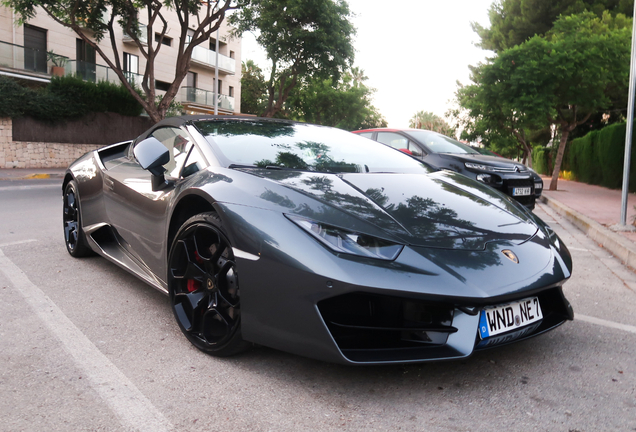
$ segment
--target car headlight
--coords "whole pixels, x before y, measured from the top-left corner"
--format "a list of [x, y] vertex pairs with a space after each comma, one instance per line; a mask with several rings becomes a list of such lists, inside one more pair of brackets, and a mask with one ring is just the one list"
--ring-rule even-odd
[[355, 255], [372, 258], [391, 261], [397, 257], [403, 248], [403, 245], [386, 240], [364, 234], [358, 233], [312, 220], [301, 216], [285, 214], [285, 216], [323, 244], [335, 252]]
[[486, 183], [490, 183], [492, 180], [492, 176], [488, 174], [478, 174], [476, 178], [478, 179], [476, 180]]
[[483, 171], [494, 171], [495, 169], [496, 168], [486, 165], [467, 162], [466, 161], [465, 166], [466, 168]]

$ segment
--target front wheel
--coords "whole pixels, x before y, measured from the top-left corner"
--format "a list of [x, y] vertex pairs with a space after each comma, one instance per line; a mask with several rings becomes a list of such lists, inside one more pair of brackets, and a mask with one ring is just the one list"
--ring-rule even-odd
[[176, 234], [168, 257], [168, 285], [171, 303], [174, 315], [181, 330], [191, 343], [203, 352], [217, 356], [229, 356], [246, 350], [250, 345], [241, 338], [240, 319], [240, 296], [238, 274], [235, 260], [230, 242], [222, 231], [220, 220], [216, 213], [209, 212], [195, 216], [186, 221]]
[[63, 222], [65, 243], [68, 253], [74, 257], [83, 257], [93, 255], [93, 252], [88, 245], [82, 227], [79, 200], [77, 189], [77, 184], [73, 179], [64, 187], [63, 202]]

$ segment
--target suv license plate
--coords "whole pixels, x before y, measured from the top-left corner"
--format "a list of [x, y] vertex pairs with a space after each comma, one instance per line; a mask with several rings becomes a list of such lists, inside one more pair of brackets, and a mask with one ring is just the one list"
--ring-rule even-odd
[[537, 297], [532, 297], [523, 300], [492, 307], [486, 308], [480, 312], [479, 335], [483, 339], [513, 330], [521, 328], [541, 320], [543, 317], [541, 308]]
[[513, 188], [513, 196], [524, 196], [531, 195], [531, 187], [516, 187], [518, 188]]

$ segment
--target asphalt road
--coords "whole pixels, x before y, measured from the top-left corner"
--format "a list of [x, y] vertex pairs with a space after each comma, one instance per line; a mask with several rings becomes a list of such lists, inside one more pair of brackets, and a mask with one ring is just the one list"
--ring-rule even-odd
[[536, 210], [566, 242], [574, 258], [574, 273], [564, 289], [578, 318], [541, 337], [476, 354], [467, 360], [404, 366], [374, 367], [348, 367], [320, 362], [261, 347], [234, 358], [219, 359], [200, 353], [179, 333], [166, 297], [102, 258], [72, 259], [63, 246], [59, 180], [0, 182], [0, 431], [310, 431], [636, 431], [636, 275], [568, 223], [542, 205]]

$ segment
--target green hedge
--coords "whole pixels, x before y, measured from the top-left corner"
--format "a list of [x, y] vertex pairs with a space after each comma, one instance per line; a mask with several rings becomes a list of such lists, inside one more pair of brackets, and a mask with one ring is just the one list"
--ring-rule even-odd
[[78, 118], [90, 112], [111, 112], [129, 116], [138, 116], [143, 112], [143, 108], [123, 86], [103, 81], [96, 84], [74, 77], [53, 77], [50, 84], [46, 87], [41, 89], [24, 88], [15, 81], [7, 77], [0, 76], [0, 117], [15, 117], [28, 116], [41, 120], [53, 121], [65, 119]]
[[[598, 131], [592, 131], [583, 137], [572, 140], [566, 148], [561, 169], [563, 171], [571, 171], [576, 181], [617, 189], [622, 187], [626, 124], [621, 123], [608, 126]], [[550, 176], [552, 172], [555, 149], [536, 147], [533, 152], [533, 166], [536, 171]], [[636, 152], [632, 151], [630, 166], [630, 179], [629, 190], [636, 193]], [[636, 148], [636, 143], [633, 136], [633, 148]]]

